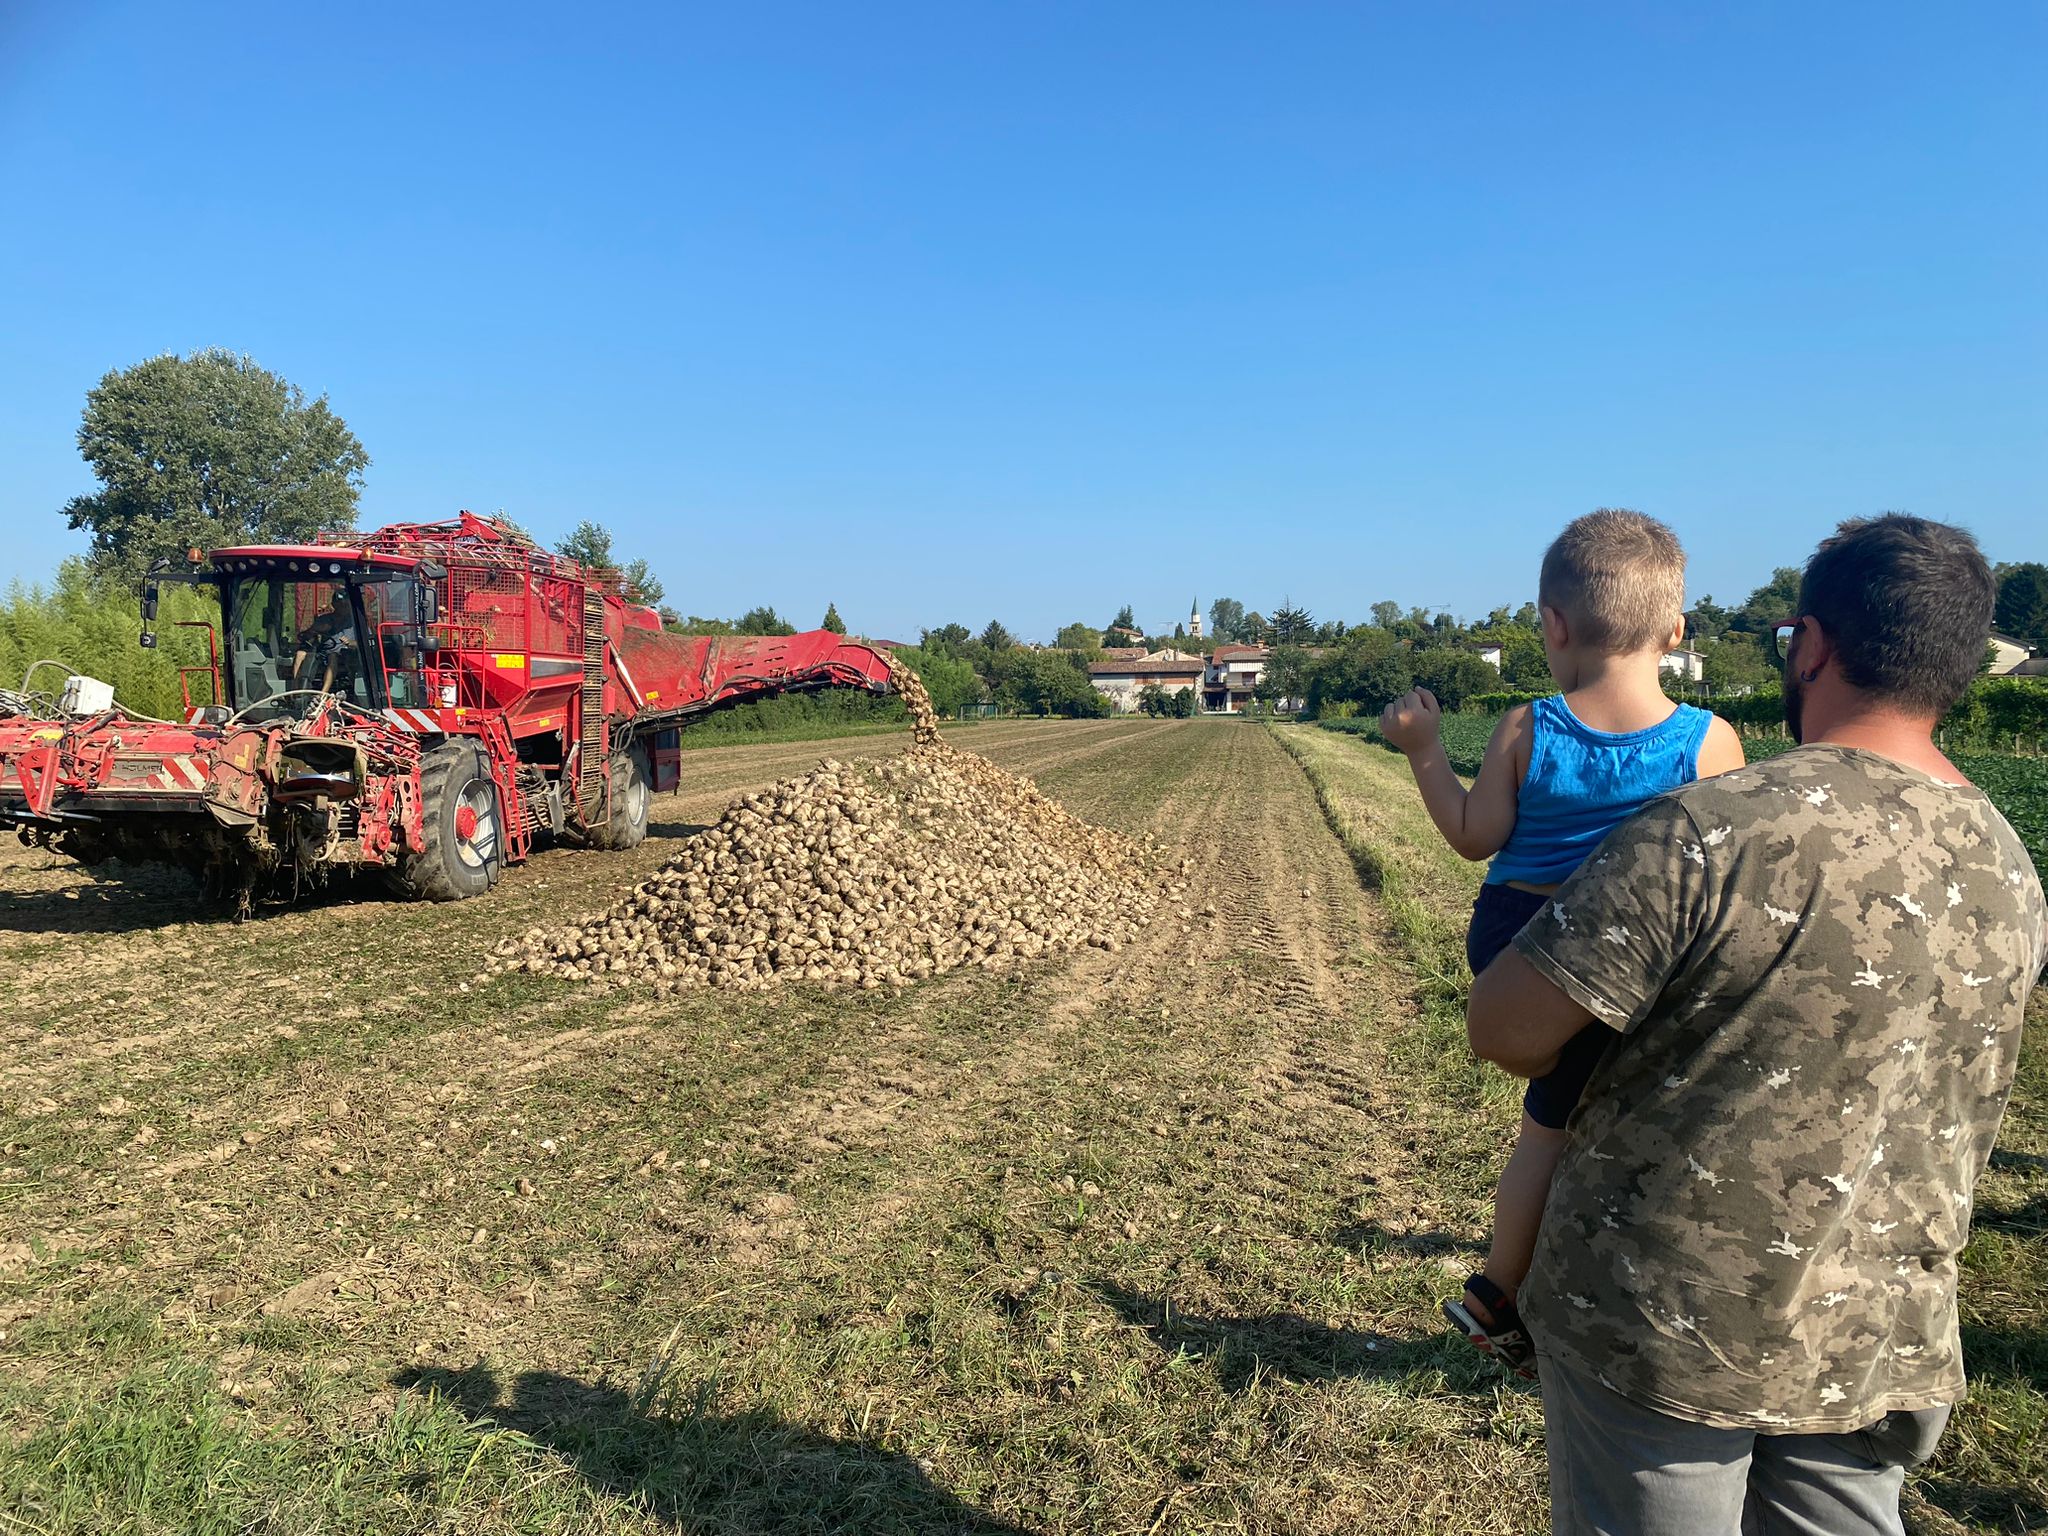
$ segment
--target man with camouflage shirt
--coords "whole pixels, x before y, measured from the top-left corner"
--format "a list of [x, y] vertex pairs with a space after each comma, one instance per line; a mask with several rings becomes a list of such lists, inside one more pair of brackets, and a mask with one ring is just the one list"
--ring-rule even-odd
[[1473, 985], [1467, 1023], [1474, 1051], [1520, 1075], [1536, 1075], [1589, 1019], [1616, 1033], [1574, 1117], [1521, 1306], [1539, 1351], [1556, 1532], [1687, 1536], [1740, 1530], [1897, 1533], [1904, 1471], [1928, 1456], [1965, 1384], [1956, 1320], [1956, 1259], [2012, 1079], [2026, 1001], [2048, 946], [2041, 887], [2018, 835], [1932, 744], [1932, 729], [1977, 671], [1989, 629], [1994, 582], [1970, 535], [1937, 522], [1893, 516], [1842, 525], [1806, 566], [1797, 618], [1778, 628], [1793, 752], [1661, 796], [1616, 832]]

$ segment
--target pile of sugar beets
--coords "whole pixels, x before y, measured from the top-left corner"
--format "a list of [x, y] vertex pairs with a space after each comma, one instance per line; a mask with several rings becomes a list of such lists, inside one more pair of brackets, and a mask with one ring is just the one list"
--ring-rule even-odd
[[1161, 852], [1077, 819], [1021, 778], [941, 740], [928, 695], [913, 671], [892, 661], [895, 685], [913, 714], [913, 745], [899, 756], [855, 765], [827, 759], [810, 773], [736, 800], [716, 825], [690, 838], [679, 855], [610, 910], [564, 929], [532, 929], [500, 946], [488, 970], [548, 974], [618, 985], [649, 984], [659, 993], [686, 987], [760, 988], [791, 980], [874, 988], [901, 985], [963, 966], [999, 967], [1090, 946], [1113, 950], [1139, 935], [1164, 905], [1185, 900], [1184, 868], [1166, 879], [1155, 874]]

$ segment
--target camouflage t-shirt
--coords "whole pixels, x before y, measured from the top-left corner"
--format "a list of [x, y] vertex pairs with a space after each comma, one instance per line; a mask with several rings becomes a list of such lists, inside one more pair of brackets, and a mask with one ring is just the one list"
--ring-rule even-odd
[[1870, 752], [1821, 744], [1665, 794], [1616, 830], [1515, 942], [1538, 971], [1621, 1035], [1602, 1060], [1573, 1119], [1522, 1306], [1539, 1344], [1636, 1402], [1705, 1424], [1768, 1430], [1846, 1431], [1904, 1410], [1958, 1401], [1964, 1388], [1955, 1309], [1956, 1260], [2011, 1083], [2027, 995], [2043, 966], [2043, 892], [2018, 835], [1975, 788], [1941, 782]]

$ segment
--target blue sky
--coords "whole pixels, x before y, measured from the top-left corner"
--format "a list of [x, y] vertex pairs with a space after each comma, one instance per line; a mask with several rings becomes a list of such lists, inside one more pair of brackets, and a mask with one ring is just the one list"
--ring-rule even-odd
[[680, 609], [726, 615], [763, 601], [810, 625], [832, 600], [857, 631], [912, 638], [918, 626], [998, 617], [1028, 637], [1132, 603], [1156, 627], [1221, 594], [1357, 620], [1380, 597], [1470, 614], [1532, 595], [1537, 557], [1559, 524], [1594, 505], [1635, 505], [1672, 521], [1693, 554], [1692, 591], [1736, 600], [1844, 517], [1897, 507], [1969, 523], [1995, 559], [2048, 558], [2048, 96], [2038, 88], [2048, 17], [2041, 5], [1570, 5], [166, 6], [19, 1], [0, 8], [0, 574], [42, 579], [79, 544], [56, 510], [91, 484], [73, 443], [84, 393], [106, 369], [212, 344], [241, 350], [333, 403], [369, 448], [366, 523], [501, 509], [551, 540], [588, 515], [653, 563]]

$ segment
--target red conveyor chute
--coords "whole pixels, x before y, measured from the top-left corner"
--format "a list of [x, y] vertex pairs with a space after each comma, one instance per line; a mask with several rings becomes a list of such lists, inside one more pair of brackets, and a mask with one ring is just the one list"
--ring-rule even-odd
[[667, 717], [679, 720], [749, 699], [790, 691], [832, 687], [861, 687], [880, 694], [890, 691], [889, 663], [882, 651], [827, 630], [768, 637], [686, 636], [628, 628], [619, 642], [619, 657], [636, 727], [643, 728]]

